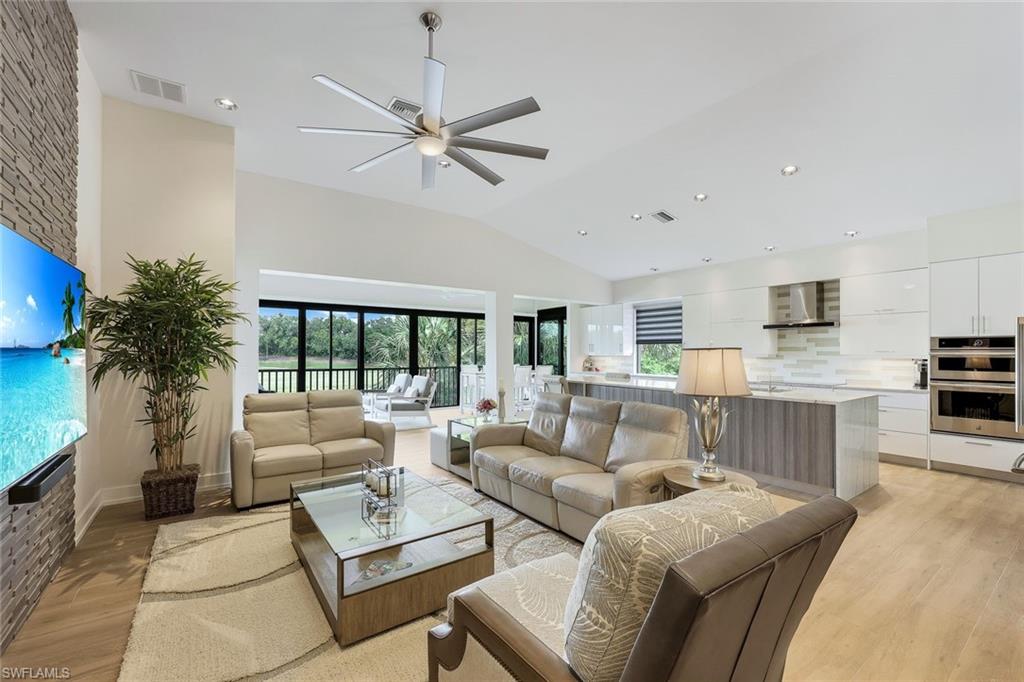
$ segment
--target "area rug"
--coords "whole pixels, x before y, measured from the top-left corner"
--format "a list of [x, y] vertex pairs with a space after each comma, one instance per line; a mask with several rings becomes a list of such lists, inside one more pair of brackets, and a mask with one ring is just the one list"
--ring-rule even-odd
[[[290, 542], [287, 506], [277, 506], [238, 514], [166, 524], [158, 529], [119, 678], [128, 682], [162, 680], [218, 681], [237, 680], [427, 680], [426, 632], [442, 620], [441, 613], [425, 617], [349, 647], [338, 646]], [[566, 552], [578, 557], [581, 544], [451, 480], [439, 480], [434, 483], [495, 519], [495, 572], [538, 558]], [[454, 539], [458, 543], [477, 541], [480, 531], [469, 528]]]

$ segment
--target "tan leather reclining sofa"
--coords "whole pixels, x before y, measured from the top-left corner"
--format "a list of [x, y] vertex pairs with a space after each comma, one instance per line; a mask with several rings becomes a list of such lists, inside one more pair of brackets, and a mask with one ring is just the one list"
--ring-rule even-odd
[[354, 471], [369, 458], [393, 465], [395, 438], [395, 425], [364, 420], [362, 396], [358, 390], [344, 391], [317, 391], [305, 393], [251, 394], [244, 398], [243, 420], [244, 430], [233, 432], [230, 443], [232, 486], [232, 502], [240, 509], [263, 503], [287, 500], [290, 494], [289, 483]]
[[682, 465], [687, 453], [688, 429], [685, 413], [677, 408], [634, 402], [623, 403], [551, 393], [540, 393], [528, 424], [496, 424], [477, 427], [471, 436], [470, 464], [473, 487], [549, 526], [583, 541], [598, 519], [611, 510], [663, 500], [662, 470]]

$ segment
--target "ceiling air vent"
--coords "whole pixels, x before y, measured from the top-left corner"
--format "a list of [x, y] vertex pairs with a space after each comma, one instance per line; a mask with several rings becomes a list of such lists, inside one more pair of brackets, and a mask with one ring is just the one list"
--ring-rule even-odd
[[130, 70], [133, 87], [141, 93], [158, 97], [178, 103], [185, 103], [185, 85], [153, 76]]
[[397, 97], [393, 97], [390, 102], [387, 108], [391, 111], [411, 121], [415, 120], [422, 110], [421, 106], [413, 102], [401, 99]]
[[667, 223], [675, 221], [676, 217], [664, 210], [659, 210], [649, 215], [653, 218], [661, 223]]

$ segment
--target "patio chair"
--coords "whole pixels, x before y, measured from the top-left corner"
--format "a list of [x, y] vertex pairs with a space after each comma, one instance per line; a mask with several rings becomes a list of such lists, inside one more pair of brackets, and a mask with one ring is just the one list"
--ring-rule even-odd
[[411, 386], [401, 395], [386, 393], [377, 396], [374, 401], [375, 412], [380, 411], [386, 414], [389, 422], [396, 416], [407, 417], [425, 416], [431, 424], [430, 409], [437, 387], [437, 382], [428, 376], [418, 375], [412, 378]]
[[392, 382], [382, 393], [378, 393], [374, 395], [371, 405], [371, 417], [377, 418], [378, 406], [379, 402], [377, 398], [388, 395], [398, 397], [403, 395], [410, 386], [412, 381], [412, 375], [408, 373], [401, 373], [396, 375]]

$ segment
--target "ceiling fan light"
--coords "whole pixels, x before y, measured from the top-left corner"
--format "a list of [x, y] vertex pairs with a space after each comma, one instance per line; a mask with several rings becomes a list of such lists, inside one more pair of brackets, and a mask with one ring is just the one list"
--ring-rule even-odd
[[427, 135], [423, 135], [415, 139], [414, 143], [418, 151], [425, 156], [434, 157], [441, 155], [447, 150], [447, 144], [441, 138]]

